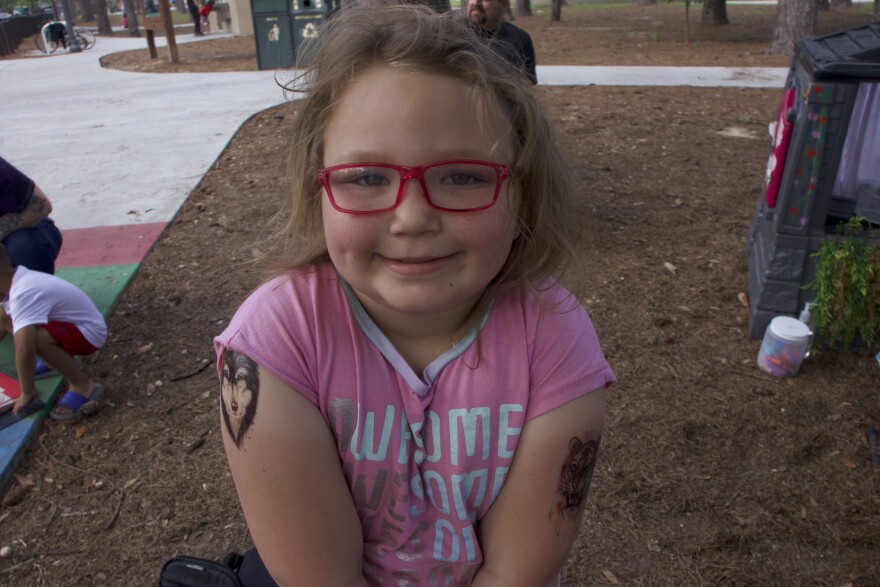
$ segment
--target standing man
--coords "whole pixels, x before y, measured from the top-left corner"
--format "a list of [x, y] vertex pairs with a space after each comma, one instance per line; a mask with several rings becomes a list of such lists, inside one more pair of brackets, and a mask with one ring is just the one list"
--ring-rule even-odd
[[510, 11], [509, 0], [468, 0], [467, 9], [467, 18], [471, 26], [486, 43], [516, 67], [520, 68], [524, 74], [533, 84], [537, 84], [536, 65], [536, 58], [533, 43], [528, 33], [522, 29], [505, 20], [504, 15]]
[[23, 265], [30, 269], [50, 274], [54, 273], [56, 259], [62, 244], [62, 235], [48, 215], [52, 210], [52, 205], [41, 189], [28, 177], [0, 156], [0, 238], [14, 267]]
[[199, 8], [195, 0], [186, 0], [188, 10], [193, 21], [194, 25], [194, 36], [201, 36], [205, 35], [201, 31], [200, 21], [201, 17], [199, 13]]

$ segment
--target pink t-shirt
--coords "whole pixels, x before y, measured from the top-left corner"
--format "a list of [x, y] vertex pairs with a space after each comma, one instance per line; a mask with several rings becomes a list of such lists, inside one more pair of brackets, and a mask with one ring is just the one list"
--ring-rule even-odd
[[245, 354], [295, 389], [319, 408], [336, 438], [339, 456], [364, 532], [364, 575], [371, 583], [393, 584], [413, 578], [425, 584], [469, 584], [483, 561], [475, 527], [488, 510], [504, 482], [525, 422], [598, 388], [608, 387], [616, 379], [601, 351], [592, 323], [583, 307], [562, 287], [551, 282], [537, 295], [525, 291], [500, 297], [485, 315], [478, 343], [472, 334], [432, 362], [421, 375], [412, 370], [372, 320], [329, 263], [277, 277], [259, 288], [244, 302], [225, 331], [214, 341], [219, 354], [223, 347]]

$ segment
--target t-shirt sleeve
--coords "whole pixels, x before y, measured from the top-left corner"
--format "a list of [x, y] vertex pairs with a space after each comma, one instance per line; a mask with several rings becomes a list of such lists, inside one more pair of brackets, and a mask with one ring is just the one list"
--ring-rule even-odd
[[281, 276], [259, 287], [239, 308], [225, 330], [214, 339], [217, 361], [218, 375], [222, 369], [222, 353], [227, 349], [244, 354], [299, 392], [315, 405], [319, 405], [317, 386], [312, 376], [313, 352], [308, 351], [314, 348], [314, 312], [308, 311], [301, 299], [309, 293], [297, 290], [290, 276]]
[[530, 310], [537, 313], [531, 353], [529, 406], [526, 415], [527, 420], [541, 415], [594, 390], [609, 387], [615, 382], [616, 378], [601, 349], [596, 332], [587, 312], [576, 298], [562, 287], [554, 286], [541, 292], [538, 307]]
[[43, 325], [48, 323], [51, 306], [45, 296], [35, 289], [14, 297], [9, 303], [9, 314], [12, 320], [13, 326], [13, 335], [17, 333], [22, 329], [32, 325]]

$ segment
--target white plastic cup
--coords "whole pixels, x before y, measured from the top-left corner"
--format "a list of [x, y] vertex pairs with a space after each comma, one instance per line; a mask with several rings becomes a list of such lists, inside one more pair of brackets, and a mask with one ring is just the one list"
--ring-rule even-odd
[[807, 325], [792, 317], [781, 316], [773, 319], [767, 328], [757, 358], [757, 364], [763, 371], [778, 377], [791, 377], [796, 375], [804, 359], [808, 356], [812, 337], [812, 333]]

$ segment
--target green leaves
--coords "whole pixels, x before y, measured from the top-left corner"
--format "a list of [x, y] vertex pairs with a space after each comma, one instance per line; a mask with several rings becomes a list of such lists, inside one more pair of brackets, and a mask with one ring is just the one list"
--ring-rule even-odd
[[874, 354], [880, 344], [880, 234], [861, 217], [856, 216], [837, 227], [836, 236], [826, 238], [815, 255], [817, 259], [815, 280], [806, 287], [814, 288], [815, 296], [811, 321], [818, 342], [830, 348], [851, 348], [855, 342]]

